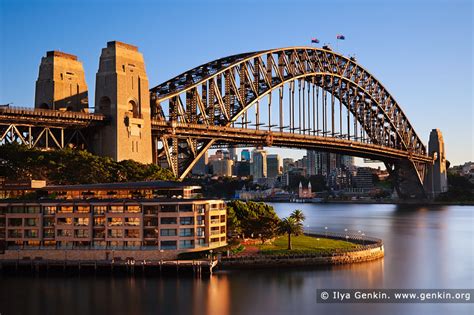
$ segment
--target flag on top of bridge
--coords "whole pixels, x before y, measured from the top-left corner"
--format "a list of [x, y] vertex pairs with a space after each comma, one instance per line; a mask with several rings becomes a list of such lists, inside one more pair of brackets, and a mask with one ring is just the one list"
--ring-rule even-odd
[[345, 36], [341, 34], [338, 34], [337, 37], [337, 39], [341, 40], [345, 40]]
[[319, 40], [316, 38], [312, 38], [311, 41], [311, 43], [319, 43]]

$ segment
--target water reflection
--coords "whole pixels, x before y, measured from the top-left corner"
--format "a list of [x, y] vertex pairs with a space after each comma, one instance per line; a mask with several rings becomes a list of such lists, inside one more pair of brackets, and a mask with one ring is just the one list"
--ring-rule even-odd
[[347, 313], [354, 314], [464, 314], [473, 313], [473, 304], [456, 305], [452, 304], [369, 304], [316, 304], [316, 288], [471, 288], [474, 282], [474, 242], [472, 230], [474, 223], [474, 207], [461, 207], [373, 205], [274, 204], [279, 216], [286, 216], [296, 208], [302, 209], [307, 218], [305, 225], [323, 229], [326, 225], [330, 231], [362, 231], [367, 235], [383, 238], [385, 245], [385, 259], [358, 264], [316, 268], [243, 270], [219, 272], [210, 277], [197, 278], [192, 276], [136, 277], [83, 276], [79, 277], [3, 277], [0, 281], [0, 313], [5, 314], [86, 314], [224, 314], [336, 314]]

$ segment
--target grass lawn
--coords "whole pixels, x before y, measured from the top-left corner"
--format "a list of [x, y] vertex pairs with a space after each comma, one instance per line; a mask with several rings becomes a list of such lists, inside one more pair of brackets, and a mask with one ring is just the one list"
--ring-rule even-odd
[[292, 246], [293, 250], [287, 250], [288, 244], [288, 237], [286, 234], [283, 236], [277, 237], [272, 244], [256, 245], [260, 249], [260, 253], [265, 254], [285, 254], [320, 253], [325, 253], [337, 251], [339, 249], [344, 249], [356, 247], [357, 245], [346, 241], [312, 237], [303, 235], [297, 236], [292, 235], [291, 238]]

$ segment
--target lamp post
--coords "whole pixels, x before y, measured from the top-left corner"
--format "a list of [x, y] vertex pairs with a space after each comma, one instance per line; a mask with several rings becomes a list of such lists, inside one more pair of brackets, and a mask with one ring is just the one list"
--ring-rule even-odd
[[328, 227], [326, 226], [324, 227], [325, 231], [325, 235], [327, 239], [327, 233]]

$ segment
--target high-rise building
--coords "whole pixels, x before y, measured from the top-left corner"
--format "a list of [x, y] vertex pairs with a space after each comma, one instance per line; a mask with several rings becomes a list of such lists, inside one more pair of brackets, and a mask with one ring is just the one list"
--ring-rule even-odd
[[232, 171], [233, 161], [228, 159], [225, 159], [221, 160], [215, 160], [211, 162], [213, 173], [213, 175], [218, 176], [232, 176]]
[[267, 154], [265, 150], [256, 148], [252, 152], [251, 173], [252, 177], [253, 175], [254, 180], [256, 180], [260, 178], [266, 178], [267, 176], [267, 163], [266, 156]]
[[283, 173], [287, 173], [290, 169], [294, 167], [294, 160], [291, 158], [284, 158], [283, 161]]
[[234, 165], [235, 163], [236, 162], [238, 158], [236, 150], [236, 148], [237, 147], [233, 146], [231, 147], [230, 147], [228, 151], [229, 151], [229, 159], [233, 161], [234, 161]]
[[343, 155], [341, 157], [342, 166], [347, 170], [351, 170], [354, 165], [354, 158], [353, 156]]
[[250, 161], [251, 159], [250, 151], [247, 149], [243, 149], [241, 152], [241, 161]]
[[278, 154], [269, 154], [266, 159], [267, 167], [267, 177], [270, 178], [275, 178], [279, 176], [280, 174], [280, 158]]
[[203, 176], [203, 175], [207, 174], [208, 156], [208, 152], [206, 151], [198, 161], [195, 165], [192, 170], [192, 174], [195, 175]]
[[235, 172], [237, 176], [245, 177], [250, 176], [250, 161], [242, 160], [244, 161], [237, 161], [235, 165]]
[[307, 150], [307, 165], [306, 167], [308, 176], [317, 175], [317, 166], [318, 156], [319, 152], [314, 150]]

